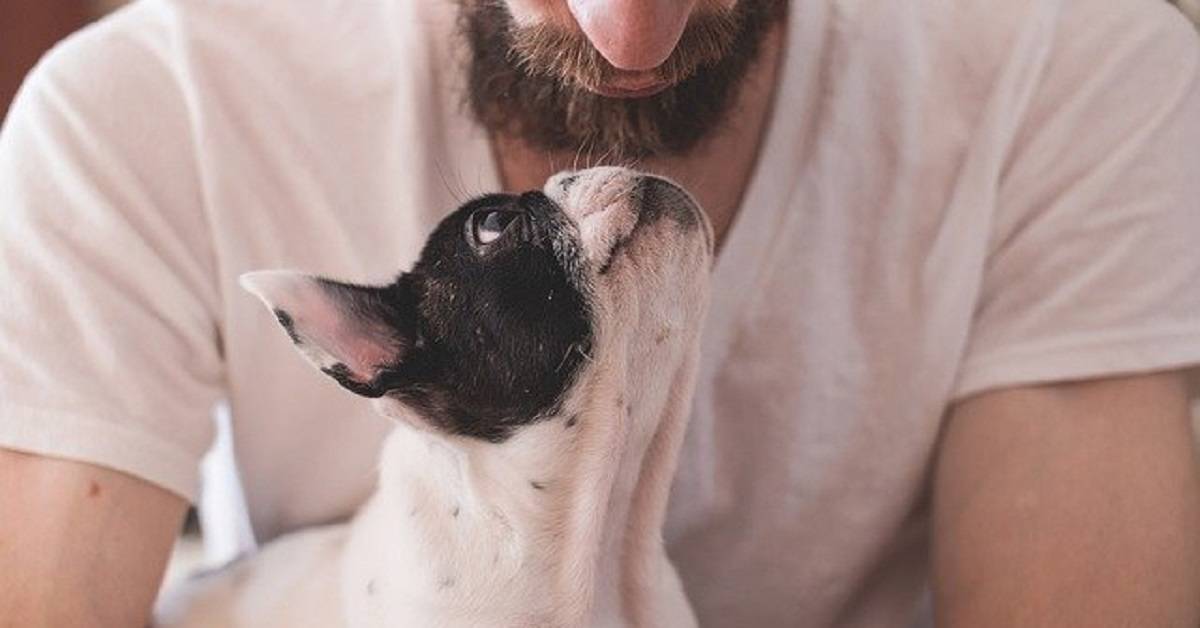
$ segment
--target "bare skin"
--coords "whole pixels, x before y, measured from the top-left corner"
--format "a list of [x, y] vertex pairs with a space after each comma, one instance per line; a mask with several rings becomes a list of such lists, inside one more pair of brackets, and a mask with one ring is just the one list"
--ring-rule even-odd
[[185, 510], [186, 502], [178, 496], [129, 475], [101, 467], [0, 449], [0, 628], [94, 628], [145, 626]]
[[934, 572], [935, 610], [939, 626], [1111, 627], [1144, 626], [1195, 628], [1200, 622], [1200, 483], [1183, 376], [1172, 373], [1000, 391], [968, 399], [955, 409], [944, 434], [934, 484]]

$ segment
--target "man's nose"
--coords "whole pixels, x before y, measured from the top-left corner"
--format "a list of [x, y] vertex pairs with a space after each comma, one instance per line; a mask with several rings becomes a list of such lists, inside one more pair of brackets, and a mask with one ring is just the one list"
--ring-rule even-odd
[[568, 0], [569, 9], [577, 22], [594, 47], [616, 68], [629, 71], [650, 70], [662, 64], [674, 49], [698, 0]]

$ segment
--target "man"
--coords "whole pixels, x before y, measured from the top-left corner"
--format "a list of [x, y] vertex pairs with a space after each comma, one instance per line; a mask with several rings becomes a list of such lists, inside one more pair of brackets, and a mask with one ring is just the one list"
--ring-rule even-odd
[[1200, 619], [1200, 490], [1190, 434], [1184, 371], [1200, 361], [1200, 176], [1200, 48], [1187, 21], [1156, 0], [1070, 0], [865, 2], [842, 0], [570, 0], [190, 3], [156, 0], [138, 4], [63, 44], [30, 75], [0, 136], [0, 446], [0, 621], [19, 626], [129, 626], [144, 622], [185, 503], [196, 496], [196, 463], [210, 441], [212, 403], [229, 398], [239, 465], [260, 542], [294, 528], [346, 517], [370, 490], [375, 449], [388, 426], [301, 365], [234, 278], [245, 269], [289, 267], [360, 281], [382, 280], [414, 259], [428, 227], [463, 196], [489, 190], [537, 188], [549, 173], [578, 164], [623, 162], [672, 176], [691, 188], [713, 219], [721, 243], [698, 393], [664, 534], [693, 604], [705, 626], [905, 626], [929, 583], [939, 626], [1194, 626]]

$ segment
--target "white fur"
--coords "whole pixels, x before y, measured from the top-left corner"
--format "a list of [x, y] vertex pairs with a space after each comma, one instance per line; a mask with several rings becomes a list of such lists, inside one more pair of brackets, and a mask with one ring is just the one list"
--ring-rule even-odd
[[[160, 626], [298, 626], [541, 627], [684, 628], [697, 624], [678, 579], [663, 550], [661, 531], [669, 489], [688, 414], [698, 358], [698, 336], [706, 300], [710, 256], [704, 232], [682, 230], [668, 219], [644, 228], [618, 253], [606, 275], [593, 277], [597, 324], [592, 354], [563, 404], [561, 415], [525, 427], [499, 445], [412, 426], [423, 423], [394, 401], [377, 401], [380, 412], [401, 420], [382, 450], [378, 490], [350, 525], [291, 535], [273, 543], [256, 556], [186, 586], [158, 615]], [[635, 173], [608, 168], [584, 171], [568, 190], [553, 178], [545, 189], [579, 224], [590, 265], [601, 264], [615, 239], [629, 233], [635, 221], [627, 201]]]
[[335, 310], [337, 303], [329, 299], [317, 281], [307, 274], [293, 271], [270, 270], [246, 273], [239, 277], [239, 283], [245, 289], [260, 298], [269, 308], [286, 310], [293, 318], [293, 331], [302, 341], [295, 346], [317, 367], [323, 369], [342, 364], [360, 381], [370, 381], [380, 366], [394, 360], [400, 349], [385, 330], [373, 327], [371, 323]]

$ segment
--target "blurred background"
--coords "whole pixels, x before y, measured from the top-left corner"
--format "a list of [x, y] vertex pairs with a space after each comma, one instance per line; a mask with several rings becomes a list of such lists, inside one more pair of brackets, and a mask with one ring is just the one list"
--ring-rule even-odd
[[88, 23], [123, 4], [123, 0], [0, 0], [0, 120], [6, 113], [9, 105], [23, 77], [46, 50], [59, 40]]

